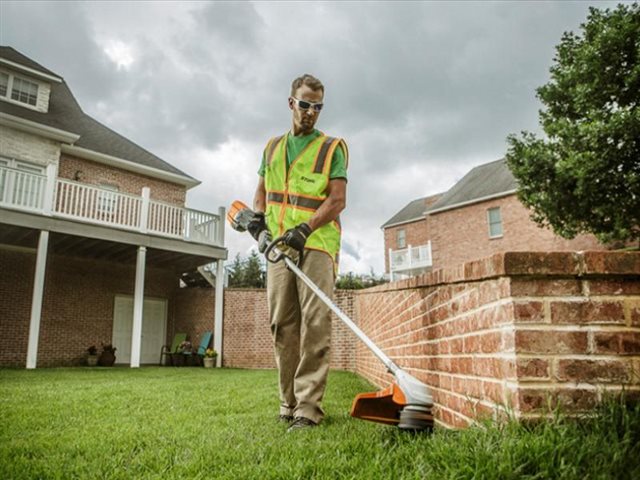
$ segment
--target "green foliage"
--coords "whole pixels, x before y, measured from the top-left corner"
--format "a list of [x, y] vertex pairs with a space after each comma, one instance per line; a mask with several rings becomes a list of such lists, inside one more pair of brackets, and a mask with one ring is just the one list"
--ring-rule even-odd
[[265, 268], [260, 257], [256, 251], [252, 251], [251, 255], [247, 258], [243, 259], [237, 254], [230, 268], [229, 286], [237, 288], [264, 288], [266, 283]]
[[344, 275], [340, 275], [336, 282], [336, 289], [363, 289], [368, 288], [388, 282], [382, 276], [378, 277], [375, 274], [372, 268], [369, 275], [358, 275], [352, 272], [350, 272]]
[[558, 415], [534, 424], [486, 422], [459, 432], [437, 428], [433, 435], [406, 435], [394, 428], [351, 418], [348, 413], [355, 394], [374, 388], [355, 374], [331, 370], [323, 406], [327, 416], [319, 428], [287, 434], [286, 425], [277, 421], [278, 407], [277, 371], [265, 370], [147, 367], [139, 369], [72, 369], [0, 370], [0, 478], [16, 480], [94, 478], [123, 479], [399, 479], [640, 479], [640, 405], [626, 407], [620, 402], [608, 402], [585, 418], [573, 419]]
[[537, 95], [545, 107], [540, 113], [540, 121], [547, 138], [543, 140], [528, 132], [508, 136], [507, 162], [520, 185], [518, 195], [521, 201], [533, 211], [532, 218], [542, 226], [549, 226], [559, 235], [569, 239], [582, 232], [593, 233], [603, 242], [625, 242], [640, 239], [640, 9], [638, 3], [618, 6], [615, 10], [590, 8], [587, 22], [581, 25], [581, 34], [565, 33], [556, 49], [550, 81], [537, 89]]

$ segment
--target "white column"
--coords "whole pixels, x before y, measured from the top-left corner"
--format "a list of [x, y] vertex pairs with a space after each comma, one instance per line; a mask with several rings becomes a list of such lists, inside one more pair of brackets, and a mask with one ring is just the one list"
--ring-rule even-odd
[[224, 263], [223, 259], [218, 259], [217, 263], [215, 292], [214, 323], [214, 347], [218, 354], [216, 361], [216, 366], [221, 368], [222, 364], [223, 329], [223, 309], [224, 287]]
[[150, 202], [150, 189], [147, 187], [143, 187], [142, 192], [142, 197], [141, 210], [139, 219], [140, 223], [139, 228], [142, 233], [147, 233], [148, 229], [148, 225]]
[[394, 280], [394, 268], [392, 262], [392, 250], [390, 247], [388, 250], [388, 261], [389, 265], [390, 281], [393, 282]]
[[217, 224], [217, 236], [216, 241], [219, 246], [224, 246], [225, 230], [224, 232], [225, 226], [225, 220], [226, 216], [224, 207], [219, 207], [219, 211], [218, 214], [219, 218]]
[[43, 202], [43, 214], [50, 216], [54, 208], [55, 194], [57, 171], [57, 164], [51, 163], [47, 165], [46, 172], [46, 182], [44, 195]]
[[27, 358], [26, 369], [36, 369], [40, 325], [45, 277], [49, 235], [48, 231], [42, 230], [40, 234], [37, 253], [33, 292], [30, 325], [28, 343]]
[[136, 269], [134, 297], [134, 307], [132, 333], [131, 356], [131, 368], [138, 368], [140, 365], [141, 343], [144, 295], [145, 268], [146, 260], [146, 247], [138, 246]]

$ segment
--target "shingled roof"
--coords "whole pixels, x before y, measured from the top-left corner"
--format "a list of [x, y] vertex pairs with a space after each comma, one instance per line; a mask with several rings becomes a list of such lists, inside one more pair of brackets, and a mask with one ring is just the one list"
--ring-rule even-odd
[[47, 69], [10, 47], [0, 45], [0, 58], [61, 79], [61, 83], [51, 82], [51, 91], [48, 112], [41, 112], [30, 109], [8, 102], [0, 101], [0, 112], [61, 130], [80, 135], [74, 146], [127, 161], [136, 164], [184, 177], [192, 186], [200, 182], [190, 176], [84, 113], [62, 77]]
[[380, 227], [383, 228], [424, 219], [425, 217], [425, 210], [442, 196], [442, 193], [441, 193], [413, 200]]
[[427, 213], [431, 214], [460, 207], [468, 204], [513, 193], [517, 190], [517, 183], [504, 158], [474, 168], [459, 181], [436, 202], [427, 209]]

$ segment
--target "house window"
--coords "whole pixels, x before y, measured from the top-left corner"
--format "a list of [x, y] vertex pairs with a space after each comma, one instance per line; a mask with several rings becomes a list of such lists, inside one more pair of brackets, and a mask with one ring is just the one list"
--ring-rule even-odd
[[28, 81], [18, 77], [14, 77], [11, 94], [11, 99], [24, 103], [35, 106], [37, 101], [38, 84]]
[[98, 193], [98, 212], [106, 214], [111, 214], [116, 211], [117, 197], [117, 193], [119, 190], [118, 186], [110, 184], [101, 184], [100, 187], [101, 190]]
[[6, 97], [7, 95], [9, 79], [9, 75], [5, 73], [0, 72], [0, 96]]
[[406, 247], [406, 230], [402, 229], [398, 230], [397, 231], [397, 249], [401, 249]]
[[495, 238], [502, 237], [503, 233], [502, 227], [501, 212], [500, 207], [496, 207], [487, 210], [488, 215], [489, 233], [489, 238]]

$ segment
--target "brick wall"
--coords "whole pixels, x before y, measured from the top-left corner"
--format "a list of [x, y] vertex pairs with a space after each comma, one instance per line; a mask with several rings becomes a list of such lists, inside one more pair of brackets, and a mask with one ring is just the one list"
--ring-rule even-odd
[[[519, 417], [534, 417], [543, 414], [547, 403], [559, 402], [569, 409], [588, 409], [607, 391], [620, 391], [623, 387], [638, 395], [640, 390], [640, 253], [589, 252], [581, 253], [562, 252], [546, 253], [508, 252], [465, 264], [455, 269], [443, 270], [363, 291], [358, 296], [358, 317], [362, 329], [400, 365], [432, 388], [437, 422], [451, 426], [464, 426], [482, 415], [497, 415], [507, 405]], [[356, 371], [381, 387], [392, 379], [364, 346], [358, 345]]]
[[[115, 295], [133, 295], [135, 278], [135, 264], [130, 265], [49, 254], [47, 261], [37, 366], [42, 367], [82, 364], [87, 346], [111, 342], [113, 331], [113, 312]], [[36, 252], [0, 250], [0, 292], [2, 300], [0, 304], [0, 365], [24, 367], [26, 360]], [[175, 307], [172, 299], [178, 284], [177, 277], [170, 272], [148, 267], [146, 271], [145, 296], [169, 299], [168, 322], [168, 332], [172, 331]]]
[[65, 179], [76, 180], [82, 183], [99, 186], [104, 183], [117, 186], [120, 192], [140, 196], [143, 187], [150, 187], [150, 199], [182, 206], [185, 205], [186, 190], [184, 186], [156, 179], [117, 168], [64, 154], [61, 154], [58, 176]]
[[176, 333], [186, 333], [188, 338], [192, 343], [194, 348], [198, 348], [205, 332], [214, 332], [214, 321], [215, 297], [212, 289], [208, 288], [183, 288], [177, 290], [174, 296], [174, 310], [175, 314], [167, 329], [168, 333], [167, 344], [170, 344], [173, 338]]
[[[602, 250], [606, 249], [593, 235], [581, 235], [571, 240], [564, 239], [556, 235], [549, 229], [538, 227], [529, 217], [531, 212], [513, 195], [429, 215], [428, 220], [430, 230], [432, 234], [432, 252], [434, 268], [447, 268], [495, 253], [509, 251], [557, 251]], [[502, 217], [503, 237], [489, 239], [489, 229], [486, 210], [500, 206]]]
[[[225, 293], [224, 316], [223, 358], [224, 366], [244, 368], [276, 368], [272, 336], [270, 330], [266, 292], [264, 289], [226, 289]], [[337, 369], [354, 370], [355, 364], [355, 338], [347, 329], [340, 320], [334, 317], [332, 321], [331, 367]], [[338, 307], [350, 316], [354, 315], [355, 309], [355, 291], [339, 290], [335, 292], [335, 300]]]

